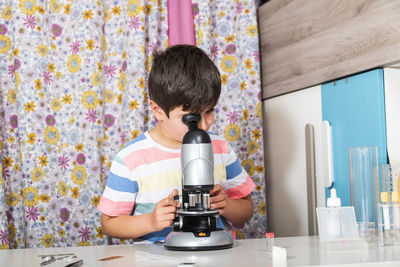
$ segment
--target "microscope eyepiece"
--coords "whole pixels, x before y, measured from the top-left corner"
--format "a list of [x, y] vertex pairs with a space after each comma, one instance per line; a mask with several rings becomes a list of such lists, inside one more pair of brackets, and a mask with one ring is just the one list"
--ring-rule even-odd
[[195, 130], [199, 127], [197, 126], [201, 119], [201, 116], [198, 114], [187, 114], [183, 116], [182, 121], [184, 124], [188, 126], [189, 130]]
[[211, 143], [211, 141], [210, 137], [207, 132], [201, 129], [199, 129], [197, 125], [201, 119], [201, 116], [197, 114], [187, 114], [183, 116], [182, 121], [187, 124], [189, 130], [184, 136], [182, 142], [184, 144], [207, 144]]

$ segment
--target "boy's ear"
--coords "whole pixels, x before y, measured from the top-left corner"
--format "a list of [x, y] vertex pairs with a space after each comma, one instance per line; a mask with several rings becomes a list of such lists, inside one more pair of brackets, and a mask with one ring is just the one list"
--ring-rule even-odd
[[166, 116], [165, 112], [164, 111], [157, 103], [152, 100], [150, 100], [150, 106], [153, 113], [153, 114], [158, 121], [162, 122]]

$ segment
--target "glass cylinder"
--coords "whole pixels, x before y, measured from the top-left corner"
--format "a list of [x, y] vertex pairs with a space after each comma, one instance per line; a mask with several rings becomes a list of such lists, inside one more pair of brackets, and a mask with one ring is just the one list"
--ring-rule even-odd
[[349, 158], [350, 180], [350, 194], [351, 204], [354, 208], [360, 236], [367, 239], [376, 236], [377, 216], [377, 209], [379, 186], [378, 155], [378, 150], [376, 146], [364, 146], [360, 147], [349, 147]]

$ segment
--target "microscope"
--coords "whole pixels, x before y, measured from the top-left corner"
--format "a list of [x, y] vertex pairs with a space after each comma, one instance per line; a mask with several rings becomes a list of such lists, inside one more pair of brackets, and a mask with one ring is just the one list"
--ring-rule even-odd
[[173, 225], [173, 230], [167, 236], [165, 240], [164, 245], [167, 249], [192, 251], [197, 250], [211, 250], [231, 248], [233, 244], [233, 239], [226, 231], [217, 227], [216, 222], [220, 211], [210, 208], [210, 192], [214, 186], [214, 162], [213, 151], [210, 136], [203, 130], [198, 128], [198, 124], [201, 120], [201, 116], [197, 114], [188, 114], [182, 117], [183, 123], [187, 125], [189, 130], [185, 135], [182, 142], [181, 153], [182, 179], [182, 196], [179, 200], [183, 204], [177, 211], [177, 215]]

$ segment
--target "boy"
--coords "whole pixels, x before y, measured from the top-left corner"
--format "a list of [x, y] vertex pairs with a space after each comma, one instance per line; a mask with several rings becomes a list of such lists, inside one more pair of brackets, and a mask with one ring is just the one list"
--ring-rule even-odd
[[[178, 45], [169, 48], [165, 51], [155, 56], [148, 83], [149, 88], [150, 106], [158, 124], [152, 129], [142, 134], [117, 153], [111, 167], [106, 187], [98, 207], [102, 214], [102, 229], [105, 234], [114, 237], [157, 242], [163, 241], [170, 231], [177, 210], [181, 204], [173, 199], [176, 195], [181, 194], [181, 177], [180, 150], [183, 137], [188, 130], [187, 126], [182, 122], [182, 117], [189, 113], [199, 113], [201, 117], [198, 127], [206, 131], [210, 128], [214, 118], [214, 107], [217, 103], [221, 89], [221, 83], [219, 71], [215, 65], [201, 49], [188, 45]], [[230, 227], [225, 219], [238, 225], [243, 224], [251, 218], [253, 213], [253, 203], [250, 194], [254, 187], [254, 183], [242, 167], [235, 154], [229, 147], [228, 143], [220, 137], [210, 134], [214, 153], [215, 175], [215, 185], [211, 193], [211, 208], [219, 209], [221, 215], [218, 219], [217, 226], [221, 228]]]

